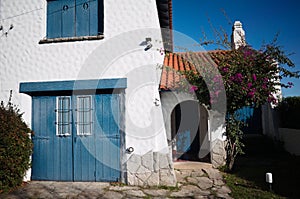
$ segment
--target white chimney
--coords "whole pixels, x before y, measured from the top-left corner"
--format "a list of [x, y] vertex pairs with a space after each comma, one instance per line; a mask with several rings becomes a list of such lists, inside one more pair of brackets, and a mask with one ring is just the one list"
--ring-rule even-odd
[[231, 48], [233, 49], [237, 49], [242, 46], [244, 46], [246, 45], [245, 36], [245, 32], [242, 27], [242, 23], [239, 21], [235, 21], [232, 29], [231, 42]]

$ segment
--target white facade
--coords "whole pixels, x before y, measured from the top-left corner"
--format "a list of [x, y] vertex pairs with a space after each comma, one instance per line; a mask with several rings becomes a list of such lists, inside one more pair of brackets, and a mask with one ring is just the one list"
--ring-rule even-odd
[[[128, 87], [125, 91], [125, 119], [125, 128], [126, 139], [125, 148], [134, 147], [134, 154], [142, 156], [147, 153], [152, 152], [168, 153], [168, 148], [161, 106], [153, 103], [160, 100], [158, 89], [161, 72], [157, 65], [162, 64], [164, 56], [157, 50], [163, 48], [159, 20], [155, 0], [112, 0], [104, 0], [104, 39], [98, 40], [40, 44], [39, 41], [45, 38], [46, 32], [47, 0], [29, 0], [25, 1], [7, 0], [0, 0], [0, 25], [4, 26], [0, 36], [0, 99], [4, 101], [8, 99], [9, 91], [13, 89], [13, 103], [18, 104], [21, 111], [25, 113], [23, 117], [27, 123], [31, 125], [31, 97], [24, 94], [18, 94], [20, 82], [58, 81], [65, 80], [120, 78], [127, 78]], [[152, 48], [145, 51], [145, 38], [151, 38]], [[132, 154], [128, 154], [122, 162], [127, 161]], [[5, 33], [12, 24], [12, 29]]]

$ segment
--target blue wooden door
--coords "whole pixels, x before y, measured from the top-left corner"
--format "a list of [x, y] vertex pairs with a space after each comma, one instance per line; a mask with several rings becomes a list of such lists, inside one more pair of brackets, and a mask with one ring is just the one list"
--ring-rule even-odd
[[33, 97], [32, 100], [32, 128], [34, 132], [34, 136], [32, 137], [34, 145], [32, 160], [33, 165], [32, 168], [32, 180], [50, 180], [69, 181], [73, 180], [72, 172], [73, 168], [72, 160], [73, 156], [72, 151], [72, 138], [69, 136], [64, 136], [58, 137], [56, 134], [56, 109], [55, 111], [56, 103], [56, 96], [46, 96], [44, 97]]
[[238, 120], [242, 121], [246, 124], [242, 129], [243, 133], [246, 134], [261, 134], [262, 132], [262, 116], [261, 107], [255, 108], [250, 106], [246, 106], [236, 111], [235, 114], [238, 119]]
[[32, 103], [33, 111], [33, 123], [32, 127], [35, 133], [33, 138], [34, 144], [32, 175], [32, 180], [46, 180], [69, 181], [120, 181], [120, 132], [119, 126], [120, 118], [120, 99], [118, 94], [101, 94], [99, 95], [77, 96], [71, 97], [72, 124], [72, 131], [70, 135], [60, 136], [57, 135], [57, 124], [56, 122], [57, 112], [56, 108], [58, 99], [54, 96], [44, 97], [33, 97]]
[[95, 109], [93, 108], [97, 105], [93, 103], [93, 96], [89, 95], [83, 96], [73, 96], [74, 117], [75, 119], [73, 127], [74, 127], [73, 134], [74, 166], [74, 181], [95, 181], [95, 144], [96, 146], [95, 137], [97, 132], [93, 130], [94, 120], [93, 114]]
[[[119, 94], [102, 94], [93, 96], [92, 95], [91, 112], [92, 114], [90, 120], [84, 121], [86, 127], [90, 121], [91, 123], [91, 133], [87, 133], [84, 135], [78, 132], [79, 125], [78, 120], [80, 108], [78, 108], [80, 97], [76, 99], [75, 103], [77, 104], [77, 124], [75, 126], [76, 134], [74, 134], [74, 181], [119, 181], [120, 177], [120, 149], [119, 118]], [[81, 106], [86, 110], [80, 110], [85, 113], [89, 113], [88, 102]], [[88, 126], [85, 132], [89, 132]]]
[[95, 112], [96, 114], [96, 123], [95, 127], [96, 135], [96, 139], [95, 139], [98, 144], [96, 146], [96, 181], [120, 181], [120, 131], [119, 127], [120, 121], [120, 100], [119, 95], [115, 94], [103, 94], [96, 96], [95, 101], [98, 105]]

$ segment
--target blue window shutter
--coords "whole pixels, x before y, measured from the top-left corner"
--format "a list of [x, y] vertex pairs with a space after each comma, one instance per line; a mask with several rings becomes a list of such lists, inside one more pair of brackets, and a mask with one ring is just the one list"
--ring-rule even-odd
[[[94, 23], [98, 23], [98, 25], [95, 25], [96, 28], [97, 26], [97, 35], [105, 33], [104, 32], [104, 4], [103, 0], [97, 0], [97, 3], [98, 5], [94, 7], [97, 7], [97, 13], [92, 12], [92, 15], [98, 16], [99, 17], [95, 17], [95, 22], [94, 20], [92, 24], [91, 25], [93, 28], [94, 26]], [[90, 32], [93, 33], [94, 29]]]
[[98, 20], [101, 20], [98, 15], [98, 1], [96, 0], [95, 1], [91, 1], [90, 4], [91, 5], [90, 8], [90, 14], [89, 29], [89, 33], [91, 36], [96, 35], [100, 34], [99, 33], [98, 28]]
[[63, 0], [62, 3], [62, 37], [74, 37], [75, 35], [75, 27], [74, 29], [75, 23], [75, 1], [73, 0]]
[[47, 38], [58, 38], [62, 36], [62, 1], [56, 0], [54, 1], [48, 1], [47, 10]]
[[76, 3], [76, 36], [85, 36], [90, 35], [89, 33], [89, 29], [90, 23], [89, 25], [90, 17], [90, 11], [93, 5], [91, 5], [92, 2], [96, 2], [94, 1], [89, 2], [88, 0], [77, 0]]

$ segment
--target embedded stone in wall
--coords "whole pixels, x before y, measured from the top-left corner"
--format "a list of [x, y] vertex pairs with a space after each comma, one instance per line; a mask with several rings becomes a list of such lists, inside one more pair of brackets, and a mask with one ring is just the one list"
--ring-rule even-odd
[[139, 168], [141, 164], [141, 156], [135, 155], [133, 154], [127, 162], [127, 168], [128, 172], [134, 173], [137, 172], [137, 171]]
[[159, 180], [159, 173], [157, 172], [152, 172], [148, 179], [146, 181], [145, 186], [155, 186], [160, 185]]
[[152, 152], [148, 152], [148, 153], [142, 156], [141, 158], [141, 162], [143, 166], [149, 170], [153, 171], [154, 167], [153, 169], [153, 154]]
[[160, 185], [169, 186], [176, 186], [176, 180], [174, 170], [170, 169], [160, 169], [159, 174], [160, 183], [159, 183]]
[[159, 186], [157, 185], [176, 186], [176, 179], [175, 175], [172, 161], [169, 154], [164, 154], [156, 152], [151, 151], [144, 155], [140, 156], [135, 154], [131, 155], [131, 156], [127, 162], [127, 182], [129, 185], [146, 186]]
[[173, 163], [170, 159], [170, 158], [169, 154], [154, 153], [155, 155], [155, 163], [156, 163], [158, 168], [161, 169], [172, 169], [173, 167]]
[[214, 168], [216, 168], [225, 165], [226, 161], [226, 154], [225, 145], [225, 141], [219, 140], [221, 139], [217, 139], [212, 142], [211, 155], [211, 162]]

